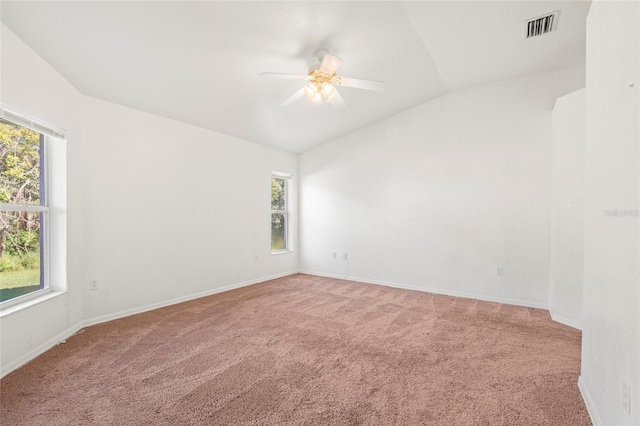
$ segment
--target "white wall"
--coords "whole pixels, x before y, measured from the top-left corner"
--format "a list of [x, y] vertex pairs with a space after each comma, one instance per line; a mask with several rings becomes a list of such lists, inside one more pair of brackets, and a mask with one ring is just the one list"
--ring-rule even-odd
[[[640, 6], [638, 2], [615, 2], [595, 1], [591, 7], [587, 24], [587, 96], [586, 171], [583, 332], [581, 389], [596, 425], [640, 425], [640, 336], [639, 229], [637, 216], [607, 216], [605, 210], [639, 209], [640, 177], [639, 173], [640, 57]], [[630, 383], [633, 404], [630, 415], [625, 414], [622, 407], [622, 382], [625, 378]]]
[[69, 329], [83, 319], [83, 282], [84, 271], [82, 259], [83, 247], [83, 198], [82, 178], [84, 171], [83, 160], [84, 142], [82, 133], [81, 104], [83, 96], [45, 62], [32, 51], [5, 26], [1, 25], [1, 102], [66, 130], [67, 138], [67, 174], [68, 178], [67, 193], [67, 266], [68, 292], [24, 310], [8, 315], [2, 314], [0, 321], [1, 342], [0, 357], [1, 374], [21, 364], [58, 341], [67, 334]]
[[582, 314], [584, 235], [585, 152], [585, 137], [586, 89], [582, 89], [558, 99], [553, 110], [552, 151], [552, 179], [551, 246], [549, 310], [554, 319], [581, 329]]
[[[542, 307], [547, 307], [549, 286], [549, 225], [551, 160], [551, 113], [555, 99], [584, 86], [584, 68], [573, 68], [451, 93], [300, 155], [301, 192], [300, 207], [301, 269], [321, 274], [345, 276], [365, 281], [379, 282]], [[340, 259], [343, 252], [348, 252], [348, 265]], [[496, 276], [496, 267], [504, 268], [504, 276]], [[338, 260], [331, 259], [334, 251], [338, 251]]]
[[[272, 170], [293, 174], [292, 205], [296, 208], [297, 155], [278, 150], [95, 99], [86, 98], [85, 136], [88, 148], [84, 160], [87, 170], [85, 181], [85, 243], [87, 248], [85, 265], [87, 278], [98, 278], [99, 289], [85, 292], [85, 318], [108, 317], [143, 306], [241, 283], [297, 271], [298, 252], [274, 256], [270, 255], [270, 184]], [[294, 209], [292, 227], [296, 227], [297, 213]]]
[[[68, 292], [11, 314], [3, 312], [0, 319], [0, 375], [6, 374], [85, 325], [235, 286], [262, 280], [296, 271], [298, 263], [297, 238], [292, 241], [294, 252], [275, 256], [270, 255], [270, 180], [272, 170], [293, 174], [292, 229], [297, 229], [297, 155], [288, 153], [83, 96], [2, 24], [1, 102], [67, 130], [68, 230], [67, 258]], [[89, 290], [89, 278], [98, 278], [99, 290]]]

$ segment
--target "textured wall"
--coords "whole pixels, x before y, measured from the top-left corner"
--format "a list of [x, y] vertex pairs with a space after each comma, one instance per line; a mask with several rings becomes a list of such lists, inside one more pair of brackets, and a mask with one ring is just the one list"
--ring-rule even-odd
[[552, 165], [551, 247], [549, 309], [555, 319], [579, 328], [581, 327], [582, 315], [584, 232], [585, 153], [585, 114], [586, 90], [582, 89], [558, 99], [553, 110]]
[[270, 193], [271, 171], [278, 171], [292, 174], [292, 230], [297, 227], [297, 155], [88, 97], [85, 102], [86, 116], [84, 122], [87, 141], [86, 165], [85, 230], [85, 265], [87, 277], [97, 278], [101, 282], [99, 290], [85, 292], [85, 318], [96, 318], [213, 289], [298, 270], [298, 251], [275, 256], [271, 255], [270, 236]]
[[83, 162], [84, 142], [81, 111], [82, 95], [5, 26], [1, 24], [1, 75], [2, 103], [66, 130], [67, 150], [67, 292], [22, 311], [2, 316], [1, 323], [0, 368], [4, 375], [4, 369], [16, 360], [35, 355], [49, 345], [56, 343], [55, 336], [61, 336], [72, 326], [83, 319], [83, 285], [84, 269], [82, 259], [84, 244], [82, 237], [83, 229]]
[[[596, 424], [611, 425], [640, 425], [640, 287], [638, 278], [639, 266], [639, 229], [637, 213], [612, 215], [608, 211], [636, 211], [639, 207], [639, 182], [640, 46], [640, 4], [636, 2], [618, 2], [596, 1], [592, 4], [588, 20], [587, 43], [587, 96], [586, 169], [583, 346], [581, 386]], [[623, 411], [623, 379], [631, 385], [632, 406], [630, 415]]]
[[[551, 112], [556, 98], [583, 87], [584, 68], [572, 68], [484, 86], [449, 94], [341, 138], [301, 155], [301, 269], [320, 273], [478, 297], [546, 307], [548, 303], [549, 277], [549, 229], [551, 158]], [[347, 252], [349, 261], [343, 262], [341, 254]], [[503, 276], [496, 273], [497, 267], [503, 268]], [[338, 259], [332, 259], [332, 252], [338, 252]]]

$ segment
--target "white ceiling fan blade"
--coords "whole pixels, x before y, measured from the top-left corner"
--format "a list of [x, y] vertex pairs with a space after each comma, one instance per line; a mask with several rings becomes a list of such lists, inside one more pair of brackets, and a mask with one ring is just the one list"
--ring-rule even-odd
[[335, 73], [335, 72], [342, 63], [342, 59], [335, 56], [329, 55], [327, 53], [324, 57], [320, 66], [319, 71], [326, 74], [331, 75]]
[[367, 90], [378, 91], [384, 91], [385, 87], [385, 83], [381, 81], [369, 80], [353, 78], [344, 77], [340, 77], [340, 86]]
[[344, 100], [338, 91], [337, 92], [337, 89], [331, 98], [330, 102], [331, 104], [335, 109], [342, 110], [346, 109], [346, 104]]
[[280, 104], [281, 107], [285, 107], [290, 105], [303, 96], [304, 96], [304, 92], [305, 86], [301, 88], [288, 98]]
[[303, 80], [307, 78], [309, 76], [305, 75], [296, 74], [278, 73], [267, 72], [263, 72], [259, 74], [262, 76], [269, 77], [283, 78], [288, 79], [296, 79]]

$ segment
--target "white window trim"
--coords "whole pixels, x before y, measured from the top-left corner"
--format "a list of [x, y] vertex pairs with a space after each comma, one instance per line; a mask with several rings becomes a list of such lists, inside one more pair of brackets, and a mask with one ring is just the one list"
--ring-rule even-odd
[[65, 140], [65, 130], [59, 128], [36, 118], [28, 115], [16, 109], [10, 107], [4, 104], [0, 104], [0, 117], [17, 125], [28, 128], [39, 133], [59, 139]]
[[34, 118], [20, 113], [0, 105], [0, 117], [15, 124], [28, 128], [44, 135], [44, 142], [45, 156], [44, 162], [45, 172], [45, 196], [47, 206], [4, 203], [0, 204], [0, 210], [11, 211], [27, 211], [44, 212], [42, 225], [45, 231], [41, 236], [41, 245], [44, 239], [44, 256], [41, 260], [44, 278], [47, 287], [0, 303], [0, 318], [36, 304], [62, 293], [66, 293], [67, 286], [66, 273], [66, 143], [64, 131]]
[[[49, 212], [49, 207], [40, 205], [28, 204], [0, 203], [0, 210], [9, 211], [19, 211], [40, 212]], [[46, 188], [45, 191], [46, 193]]]
[[67, 293], [67, 291], [49, 291], [41, 290], [25, 295], [16, 298], [5, 302], [5, 304], [14, 300], [20, 299], [20, 303], [10, 304], [7, 306], [3, 306], [0, 310], [0, 318], [3, 318], [46, 301]]
[[272, 250], [270, 255], [276, 255], [287, 254], [292, 252], [290, 230], [290, 208], [289, 210], [290, 202], [290, 184], [292, 175], [287, 173], [273, 171], [270, 176], [273, 178], [283, 179], [285, 183], [285, 205], [284, 210], [271, 210], [271, 216], [275, 213], [282, 214], [285, 216], [285, 225], [286, 223], [285, 232], [286, 248], [282, 250]]

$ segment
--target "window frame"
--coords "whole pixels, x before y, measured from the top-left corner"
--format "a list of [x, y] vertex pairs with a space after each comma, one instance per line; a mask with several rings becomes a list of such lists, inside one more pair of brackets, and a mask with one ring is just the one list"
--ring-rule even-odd
[[284, 181], [284, 210], [271, 209], [271, 214], [270, 218], [272, 222], [273, 214], [281, 214], [284, 218], [284, 234], [285, 248], [280, 250], [271, 250], [271, 254], [274, 255], [290, 253], [292, 251], [290, 235], [290, 204], [289, 200], [290, 196], [290, 183], [293, 175], [286, 173], [273, 171], [271, 174], [271, 179], [280, 179]]
[[12, 124], [27, 128], [40, 134], [41, 150], [40, 167], [44, 169], [41, 175], [42, 195], [44, 200], [38, 205], [32, 204], [0, 203], [0, 211], [13, 211], [36, 212], [40, 213], [40, 261], [41, 265], [40, 280], [41, 289], [0, 302], [0, 318], [58, 294], [66, 293], [66, 140], [64, 131], [49, 124], [11, 109], [2, 103], [0, 107], [0, 117]]
[[[50, 211], [49, 202], [49, 156], [48, 154], [50, 141], [48, 136], [33, 129], [29, 129], [38, 133], [40, 138], [40, 167], [45, 169], [40, 177], [41, 193], [41, 204], [0, 203], [0, 211], [11, 212], [36, 212], [40, 214], [40, 228], [39, 232], [40, 258], [40, 278], [39, 289], [10, 299], [5, 301], [0, 302], [0, 307], [3, 309], [46, 294], [51, 292], [49, 268], [50, 263], [49, 258], [50, 251], [49, 244], [49, 215]], [[23, 125], [6, 120], [12, 124], [24, 127]]]

